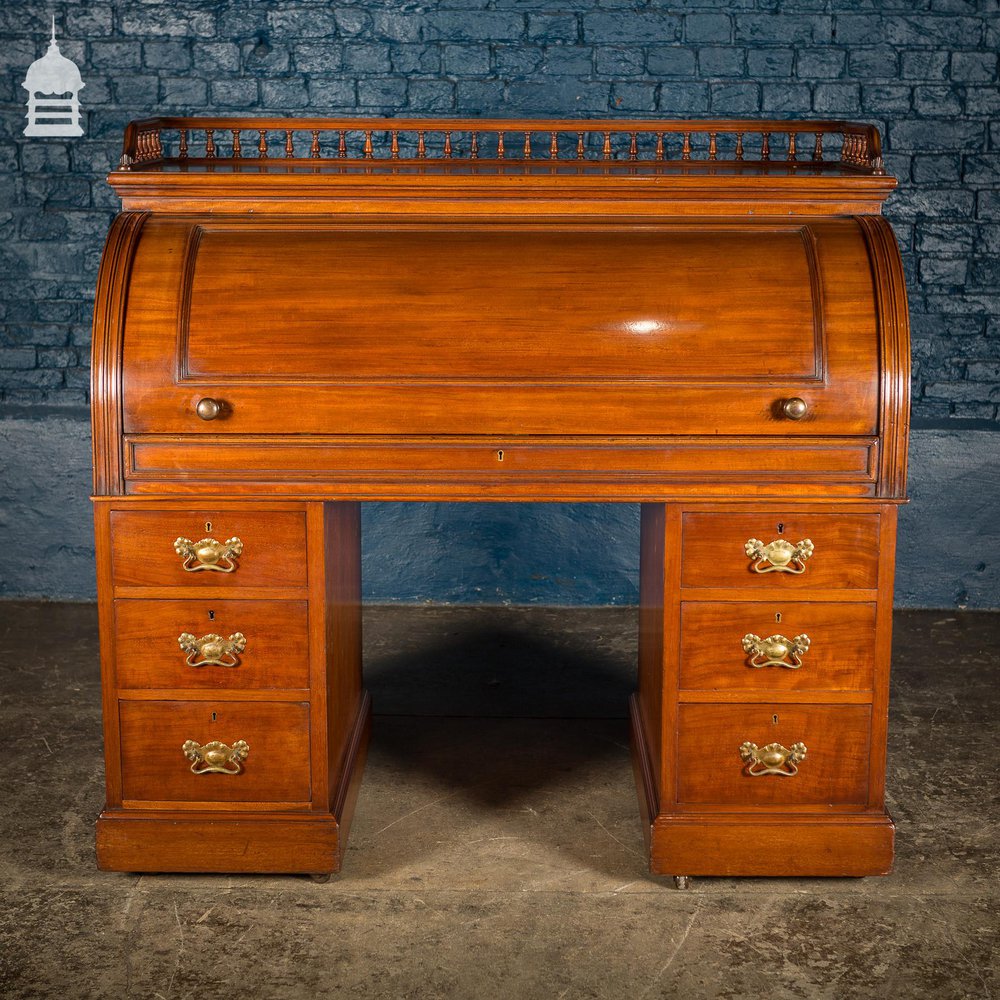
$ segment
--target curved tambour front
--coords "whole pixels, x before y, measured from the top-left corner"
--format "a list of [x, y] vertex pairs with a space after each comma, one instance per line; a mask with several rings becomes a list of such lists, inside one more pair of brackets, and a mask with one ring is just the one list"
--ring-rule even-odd
[[[123, 478], [139, 493], [182, 479], [303, 482], [348, 477], [364, 496], [403, 497], [393, 486], [420, 469], [432, 483], [584, 482], [665, 483], [681, 478], [765, 485], [830, 482], [839, 495], [874, 496], [884, 451], [879, 357], [886, 319], [883, 299], [895, 280], [891, 259], [878, 270], [872, 257], [897, 252], [853, 218], [681, 221], [636, 225], [431, 225], [402, 222], [383, 228], [315, 219], [263, 219], [148, 217], [133, 251], [122, 334], [121, 371]], [[751, 450], [731, 461], [735, 446]]]
[[[864, 237], [854, 220], [682, 223], [621, 227], [499, 229], [409, 225], [383, 229], [326, 223], [154, 218], [147, 222], [133, 263], [124, 344], [124, 430], [130, 434], [559, 434], [654, 435], [775, 434], [873, 435], [877, 430], [878, 341], [871, 271]], [[808, 411], [797, 420], [782, 409], [791, 398], [805, 399]], [[221, 410], [198, 414], [203, 399], [218, 400]]]

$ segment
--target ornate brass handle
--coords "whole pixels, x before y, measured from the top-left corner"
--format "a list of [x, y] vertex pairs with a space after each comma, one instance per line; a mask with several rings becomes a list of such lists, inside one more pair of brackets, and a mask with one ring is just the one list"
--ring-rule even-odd
[[803, 539], [794, 545], [784, 539], [777, 539], [765, 545], [760, 539], [752, 538], [745, 543], [745, 554], [752, 560], [751, 568], [755, 573], [784, 572], [800, 574], [805, 571], [805, 563], [814, 552], [814, 545], [810, 539]]
[[800, 420], [808, 413], [808, 405], [805, 400], [799, 397], [792, 397], [782, 402], [782, 411], [785, 417], [792, 420]]
[[241, 773], [242, 763], [248, 757], [250, 749], [244, 740], [237, 740], [231, 747], [219, 741], [212, 741], [203, 746], [192, 740], [187, 740], [181, 748], [185, 757], [192, 762], [190, 770], [195, 774], [219, 773], [233, 775]]
[[783, 776], [793, 776], [798, 773], [797, 764], [806, 757], [807, 749], [803, 743], [797, 741], [789, 749], [778, 743], [771, 743], [761, 748], [752, 742], [746, 741], [739, 747], [739, 754], [745, 765], [745, 773], [750, 776], [778, 775]]
[[808, 635], [803, 633], [790, 639], [780, 634], [773, 635], [763, 638], [755, 634], [749, 633], [742, 638], [742, 648], [748, 655], [748, 666], [757, 668], [775, 666], [797, 669], [802, 666], [802, 655], [809, 649], [811, 641]]
[[243, 551], [243, 542], [235, 536], [222, 543], [212, 538], [204, 538], [196, 542], [184, 537], [178, 537], [174, 543], [175, 552], [182, 558], [182, 568], [188, 572], [207, 570], [228, 573], [234, 572], [238, 568], [236, 561]]
[[246, 637], [240, 632], [233, 633], [227, 640], [217, 634], [207, 634], [199, 639], [190, 633], [184, 632], [177, 639], [182, 651], [188, 654], [185, 661], [188, 666], [199, 667], [210, 665], [217, 665], [225, 667], [236, 667], [240, 665], [240, 655], [246, 647]]

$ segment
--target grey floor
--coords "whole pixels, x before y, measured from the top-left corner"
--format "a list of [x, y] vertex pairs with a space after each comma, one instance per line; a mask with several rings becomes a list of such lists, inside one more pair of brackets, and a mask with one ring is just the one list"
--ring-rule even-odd
[[91, 827], [103, 796], [95, 613], [89, 605], [0, 603], [1, 722], [4, 767], [0, 882], [0, 997], [30, 997], [255, 998], [343, 997], [464, 998], [984, 998], [1000, 994], [997, 792], [1000, 614], [898, 613], [890, 739], [889, 802], [897, 824], [897, 864], [891, 877], [860, 880], [694, 879], [687, 892], [647, 875], [627, 746], [625, 701], [634, 677], [635, 615], [630, 609], [372, 608], [366, 612], [366, 671], [376, 710], [373, 741], [343, 873], [324, 886], [299, 877], [141, 876], [97, 872]]

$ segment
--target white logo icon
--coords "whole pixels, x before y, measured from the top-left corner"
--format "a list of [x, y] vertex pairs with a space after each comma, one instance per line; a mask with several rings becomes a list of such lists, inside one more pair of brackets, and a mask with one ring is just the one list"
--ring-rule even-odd
[[56, 136], [69, 137], [84, 135], [81, 127], [78, 93], [85, 85], [76, 64], [61, 54], [55, 37], [55, 19], [53, 15], [51, 40], [46, 54], [31, 64], [22, 85], [28, 91], [26, 136]]

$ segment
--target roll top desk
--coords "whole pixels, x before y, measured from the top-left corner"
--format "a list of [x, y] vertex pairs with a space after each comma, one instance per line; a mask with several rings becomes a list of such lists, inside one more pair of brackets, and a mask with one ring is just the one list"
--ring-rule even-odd
[[99, 865], [110, 870], [328, 873], [339, 870], [371, 725], [360, 655], [360, 501], [612, 501], [641, 503], [639, 666], [630, 712], [633, 760], [652, 872], [677, 875], [870, 875], [890, 870], [894, 829], [883, 805], [896, 509], [904, 498], [908, 409], [908, 320], [899, 251], [880, 207], [896, 182], [884, 173], [877, 130], [845, 122], [595, 122], [163, 118], [131, 123], [112, 184], [123, 200], [101, 260], [93, 345], [94, 471], [107, 792], [97, 831]]

